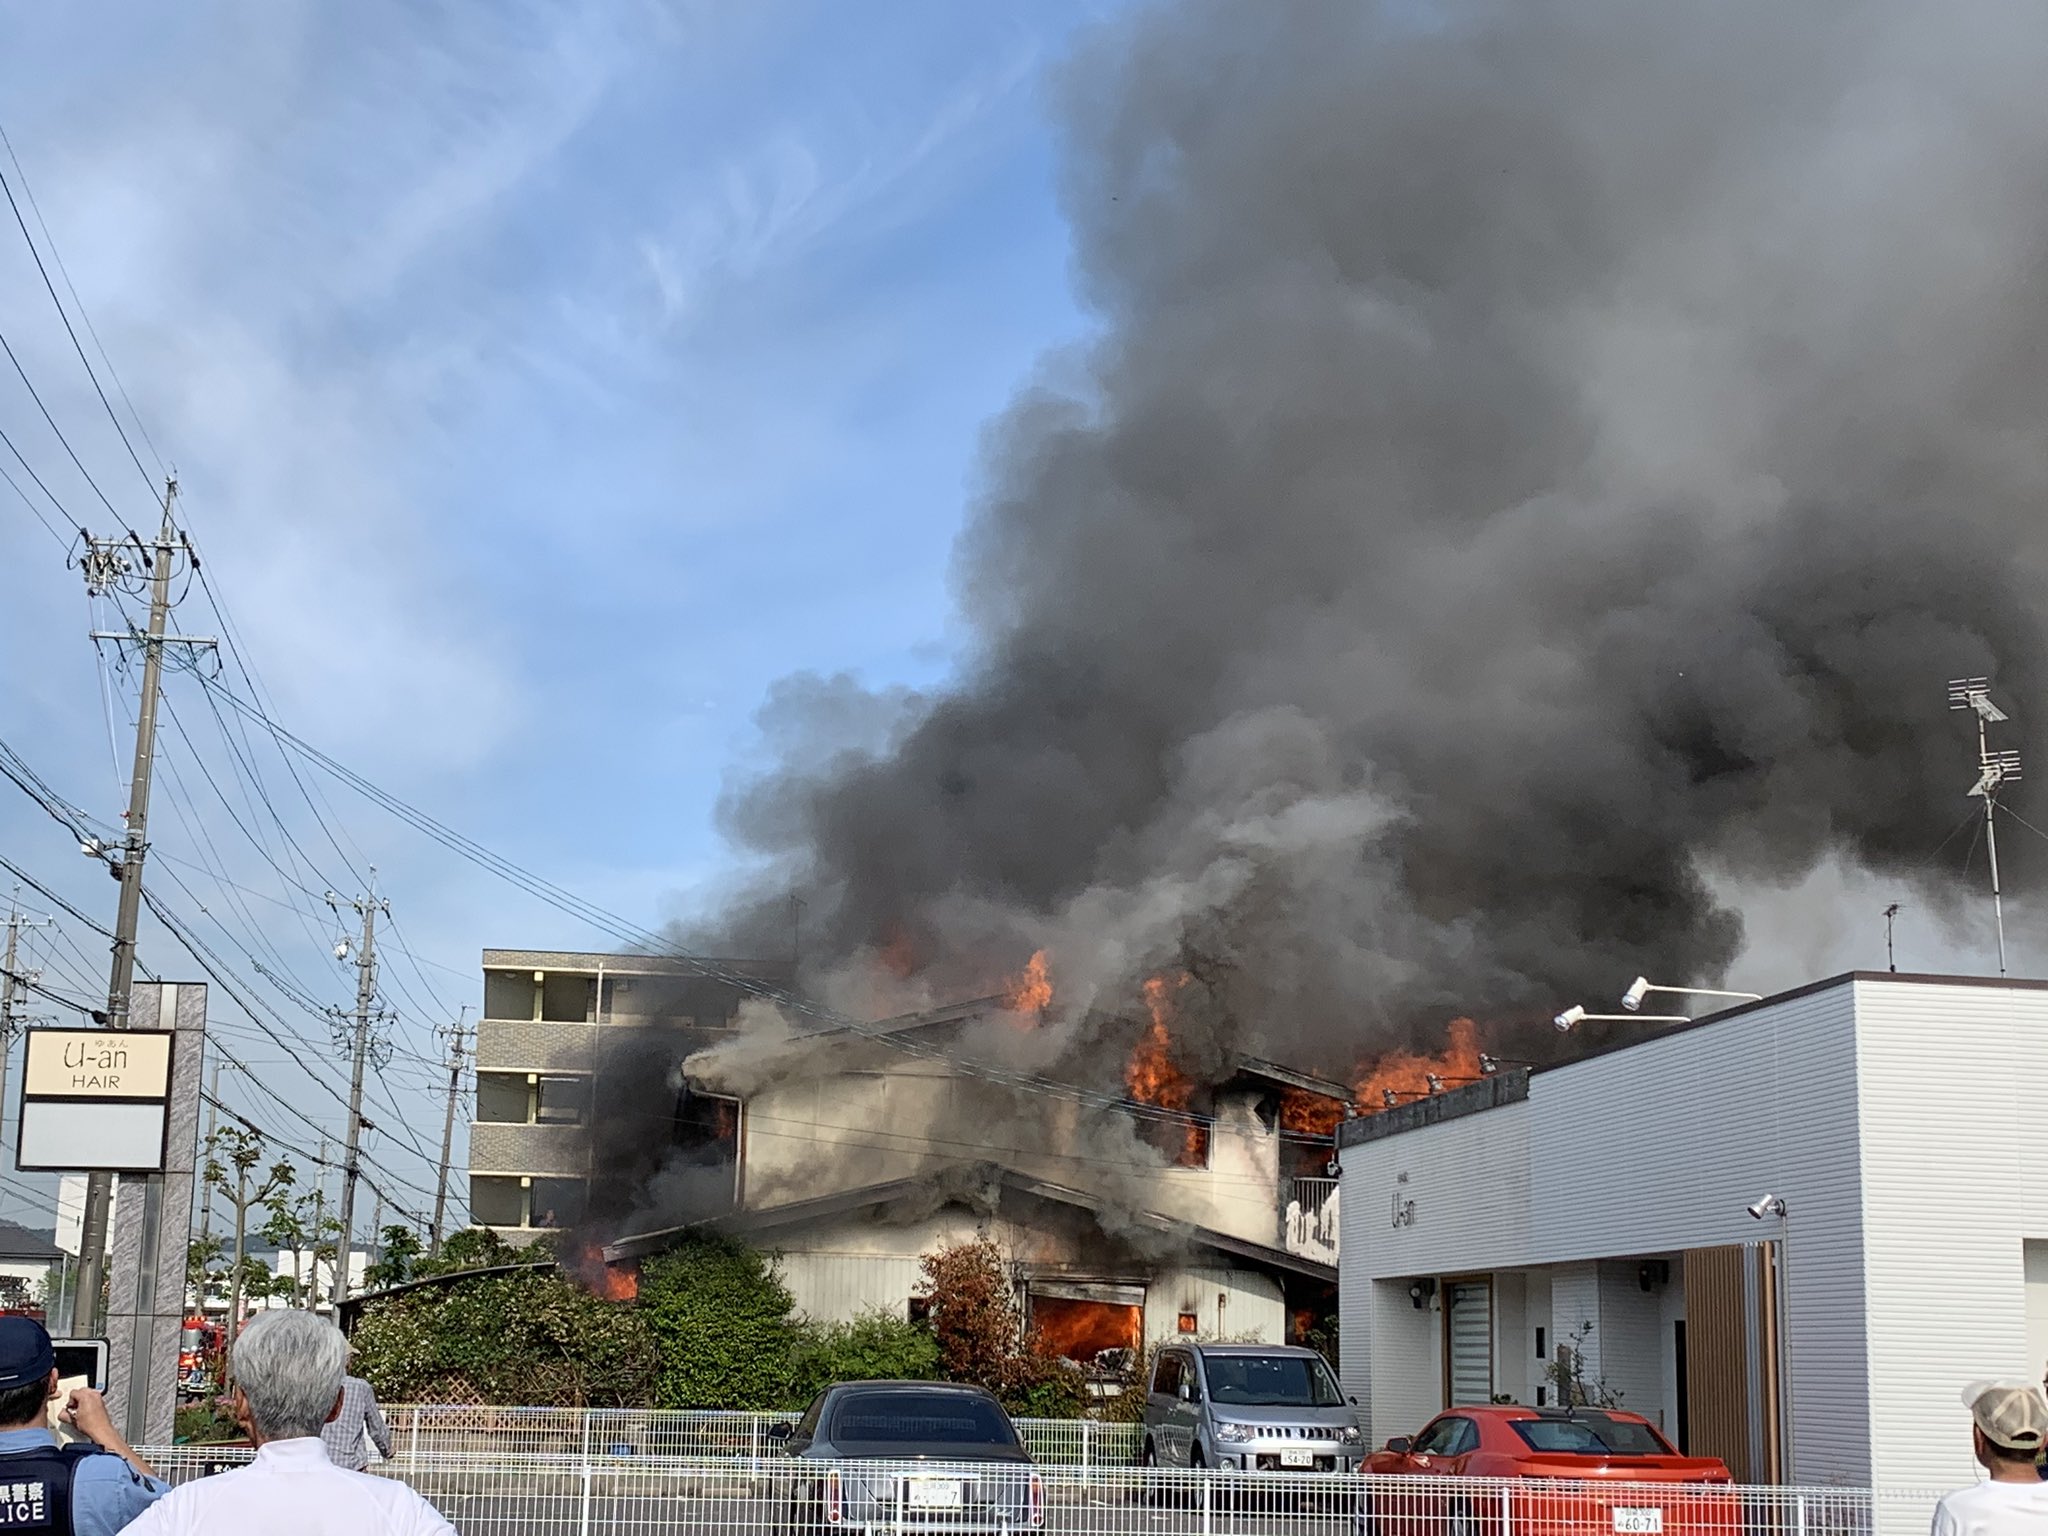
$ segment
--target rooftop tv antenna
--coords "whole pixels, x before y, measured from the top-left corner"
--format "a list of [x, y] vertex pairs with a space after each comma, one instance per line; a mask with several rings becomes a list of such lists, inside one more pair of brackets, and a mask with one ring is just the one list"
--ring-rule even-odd
[[1883, 914], [1886, 922], [1886, 935], [1888, 970], [1895, 973], [1896, 969], [1894, 946], [1894, 926], [1896, 917], [1901, 909], [1901, 903], [1893, 902], [1886, 907]]
[[1989, 749], [1987, 730], [1990, 724], [2005, 722], [2010, 718], [1988, 698], [1988, 678], [1979, 677], [1951, 680], [1947, 687], [1950, 710], [1969, 710], [1975, 714], [1979, 741], [1979, 779], [1969, 794], [1984, 800], [1985, 826], [1997, 940], [1999, 975], [2007, 975], [2007, 967], [2000, 884], [1995, 839], [1995, 814], [1997, 795], [2006, 784], [2017, 782], [2022, 775], [2018, 751]]

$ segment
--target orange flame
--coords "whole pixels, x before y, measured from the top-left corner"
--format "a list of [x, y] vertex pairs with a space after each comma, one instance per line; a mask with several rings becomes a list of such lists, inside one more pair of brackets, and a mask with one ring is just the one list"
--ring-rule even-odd
[[[1171, 978], [1156, 976], [1146, 979], [1142, 991], [1151, 1021], [1125, 1067], [1125, 1082], [1130, 1098], [1141, 1104], [1183, 1113], [1190, 1111], [1196, 1086], [1173, 1060], [1169, 1022], [1173, 1016], [1172, 995], [1190, 979], [1184, 971]], [[1173, 1155], [1181, 1166], [1200, 1167], [1208, 1162], [1208, 1127], [1191, 1119], [1181, 1126], [1181, 1144]]]
[[1397, 1103], [1428, 1095], [1432, 1091], [1429, 1080], [1434, 1075], [1447, 1089], [1482, 1078], [1480, 1047], [1475, 1023], [1467, 1017], [1450, 1021], [1445, 1049], [1433, 1056], [1404, 1051], [1391, 1052], [1359, 1068], [1357, 1087], [1358, 1108], [1363, 1115], [1377, 1113], [1388, 1106], [1387, 1097], [1391, 1092]]
[[1040, 949], [1032, 955], [1023, 972], [1012, 979], [1005, 997], [1005, 1006], [1015, 1013], [1042, 1014], [1051, 1004], [1054, 993], [1050, 976], [1047, 951]]
[[1105, 1349], [1138, 1349], [1142, 1337], [1142, 1307], [1047, 1297], [1031, 1297], [1031, 1329], [1042, 1352], [1083, 1363], [1091, 1362]]
[[623, 1302], [637, 1300], [639, 1280], [637, 1268], [632, 1266], [612, 1266], [604, 1259], [601, 1246], [592, 1241], [582, 1248], [570, 1266], [577, 1278], [594, 1294], [608, 1300]]
[[1290, 1088], [1283, 1091], [1279, 1113], [1282, 1130], [1294, 1134], [1333, 1138], [1343, 1115], [1343, 1106], [1340, 1101], [1301, 1089]]

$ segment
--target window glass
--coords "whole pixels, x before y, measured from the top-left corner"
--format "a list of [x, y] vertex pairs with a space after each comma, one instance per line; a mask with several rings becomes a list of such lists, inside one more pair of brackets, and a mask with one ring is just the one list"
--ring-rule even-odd
[[794, 1428], [793, 1437], [808, 1440], [815, 1437], [818, 1423], [826, 1396], [821, 1393], [810, 1405]]
[[1245, 1406], [1294, 1407], [1342, 1407], [1343, 1394], [1320, 1359], [1305, 1356], [1255, 1355], [1210, 1355], [1204, 1362], [1211, 1397], [1219, 1404]]
[[486, 971], [484, 978], [484, 1017], [496, 1020], [526, 1021], [533, 1017], [535, 987], [530, 972]]
[[477, 1081], [477, 1101], [475, 1119], [480, 1123], [525, 1124], [529, 1122], [530, 1092], [525, 1073], [478, 1072]]
[[542, 1074], [538, 1083], [535, 1120], [541, 1124], [583, 1125], [589, 1122], [591, 1098], [591, 1077], [580, 1074], [560, 1075]]
[[1459, 1421], [1451, 1419], [1439, 1419], [1428, 1426], [1415, 1441], [1412, 1450], [1414, 1455], [1438, 1455], [1447, 1454]]
[[1476, 1427], [1471, 1420], [1462, 1418], [1452, 1421], [1453, 1427], [1450, 1442], [1444, 1454], [1455, 1456], [1468, 1454], [1477, 1449], [1479, 1436]]
[[530, 1206], [532, 1227], [555, 1228], [571, 1226], [582, 1220], [587, 1195], [585, 1182], [580, 1179], [536, 1178], [532, 1182]]
[[1600, 1415], [1518, 1420], [1511, 1421], [1516, 1434], [1533, 1450], [1545, 1454], [1594, 1456], [1648, 1456], [1674, 1454], [1650, 1426]]
[[498, 1227], [516, 1227], [525, 1225], [525, 1192], [516, 1177], [472, 1175], [470, 1183], [470, 1211], [472, 1221], [479, 1225]]
[[846, 1395], [835, 1410], [830, 1435], [834, 1444], [924, 1444], [1018, 1446], [1015, 1430], [1008, 1416], [993, 1401], [968, 1393], [909, 1390], [865, 1391]]
[[1170, 1395], [1177, 1394], [1182, 1376], [1182, 1363], [1180, 1355], [1167, 1353], [1160, 1357], [1155, 1374], [1153, 1390], [1158, 1393]]

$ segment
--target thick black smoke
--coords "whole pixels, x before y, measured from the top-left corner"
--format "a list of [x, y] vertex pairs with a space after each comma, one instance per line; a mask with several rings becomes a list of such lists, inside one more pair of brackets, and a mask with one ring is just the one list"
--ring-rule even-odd
[[[1049, 942], [1063, 978], [1107, 999], [1191, 947], [1216, 965], [1236, 1043], [1339, 1066], [1458, 1014], [1543, 1018], [1562, 1001], [1607, 998], [1633, 974], [1712, 981], [1743, 948], [1741, 921], [1712, 889], [1791, 879], [1830, 857], [1953, 894], [1970, 833], [1935, 854], [1969, 809], [1966, 734], [1942, 703], [1949, 676], [1992, 673], [2018, 718], [2003, 744], [2038, 748], [2043, 557], [2048, 551], [2048, 302], [2048, 9], [1870, 4], [1224, 4], [1158, 9], [1091, 37], [1056, 82], [1080, 290], [1101, 324], [1087, 349], [1055, 359], [993, 431], [985, 491], [958, 548], [958, 598], [977, 640], [957, 684], [926, 699], [871, 699], [842, 681], [786, 685], [767, 720], [787, 760], [728, 797], [727, 827], [768, 869], [726, 942], [780, 954], [798, 889], [814, 979], [909, 953], [943, 992]], [[2029, 883], [2034, 863], [2012, 848], [2008, 883]]]

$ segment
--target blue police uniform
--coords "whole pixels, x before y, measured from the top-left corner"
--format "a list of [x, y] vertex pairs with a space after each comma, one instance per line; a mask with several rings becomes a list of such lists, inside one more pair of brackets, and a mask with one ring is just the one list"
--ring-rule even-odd
[[[33, 1425], [0, 1431], [0, 1536], [21, 1532], [46, 1532], [53, 1536], [114, 1536], [169, 1490], [167, 1485], [139, 1473], [123, 1458], [83, 1441], [62, 1447], [49, 1429]], [[0, 1317], [0, 1392], [46, 1379], [54, 1368], [54, 1354], [48, 1332], [31, 1318]]]

